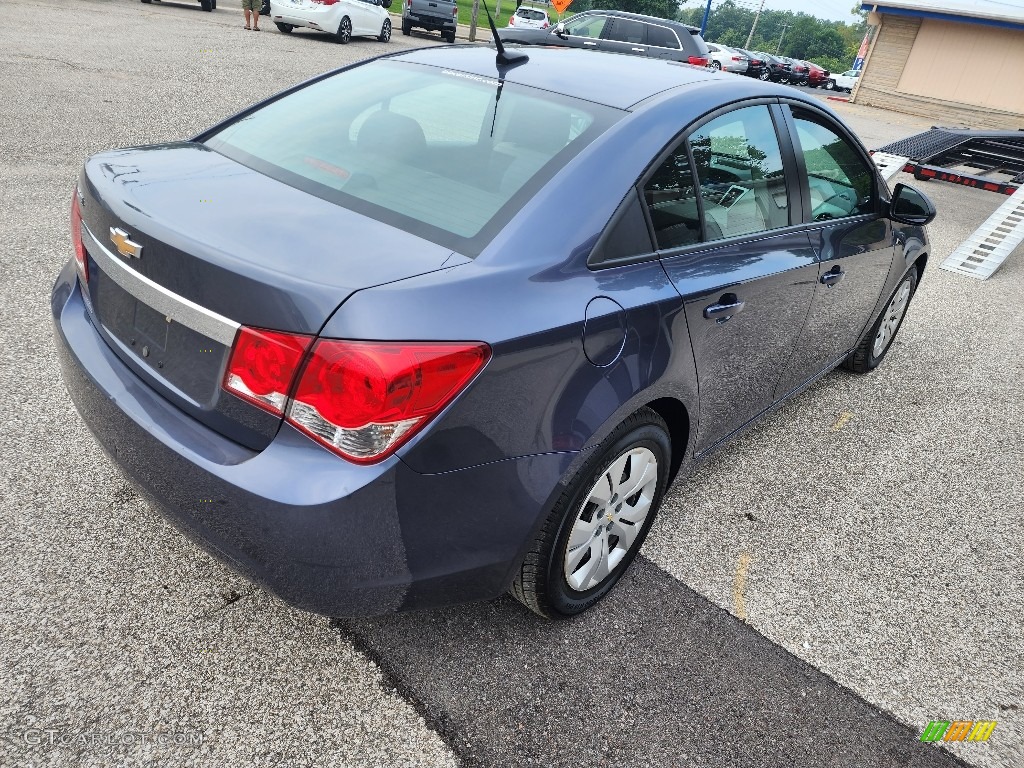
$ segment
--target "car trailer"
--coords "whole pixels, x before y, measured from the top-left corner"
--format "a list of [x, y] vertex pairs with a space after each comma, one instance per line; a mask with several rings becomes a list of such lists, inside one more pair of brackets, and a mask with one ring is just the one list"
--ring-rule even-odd
[[873, 158], [885, 177], [889, 178], [899, 171], [910, 173], [919, 181], [943, 181], [1007, 195], [1008, 199], [991, 216], [939, 266], [944, 269], [984, 280], [991, 276], [1009, 255], [1024, 239], [1024, 131], [988, 131], [933, 127], [928, 131], [899, 140], [872, 152]]

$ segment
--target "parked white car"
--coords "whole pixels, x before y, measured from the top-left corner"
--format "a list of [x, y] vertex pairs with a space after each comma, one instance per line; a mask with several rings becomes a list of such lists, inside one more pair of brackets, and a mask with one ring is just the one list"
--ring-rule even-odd
[[861, 70], [850, 70], [840, 74], [833, 74], [826, 82], [824, 87], [828, 90], [844, 90], [850, 93], [856, 85], [861, 74]]
[[373, 36], [383, 43], [390, 40], [392, 28], [389, 12], [385, 9], [391, 6], [391, 0], [271, 0], [271, 19], [282, 33], [291, 33], [295, 27], [304, 27], [329, 33], [340, 43], [348, 43], [353, 36]]
[[550, 25], [549, 17], [545, 11], [541, 9], [530, 7], [520, 6], [513, 15], [509, 17], [507, 26], [515, 28], [526, 28], [547, 29]]
[[736, 73], [746, 73], [748, 67], [749, 57], [737, 50], [724, 46], [716, 44], [708, 43], [709, 54], [710, 58], [710, 66], [717, 70], [723, 70]]

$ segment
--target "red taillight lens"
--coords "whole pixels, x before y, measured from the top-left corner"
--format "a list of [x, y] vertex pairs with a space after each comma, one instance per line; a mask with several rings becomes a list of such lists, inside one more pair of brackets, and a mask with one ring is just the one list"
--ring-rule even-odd
[[358, 463], [374, 463], [391, 454], [439, 413], [479, 372], [491, 356], [487, 344], [452, 343], [448, 344], [367, 342], [319, 340], [313, 348], [288, 410], [288, 420], [318, 442], [346, 459]]
[[706, 57], [693, 56], [689, 56], [688, 63], [692, 65], [705, 67], [709, 65], [709, 61]]
[[458, 6], [457, 4], [453, 4], [452, 15], [453, 13], [453, 18], [458, 16]]
[[510, 27], [514, 27], [515, 17], [514, 15], [510, 17], [508, 21], [508, 26]]
[[84, 247], [81, 234], [82, 222], [79, 200], [79, 194], [77, 188], [73, 192], [70, 219], [71, 233], [77, 270], [84, 284], [88, 284], [88, 269], [87, 256]]
[[236, 338], [222, 386], [230, 392], [276, 415], [283, 415], [289, 392], [300, 364], [311, 342], [313, 337], [243, 327]]
[[544, 21], [541, 28], [544, 29], [548, 28], [550, 25], [548, 21]]

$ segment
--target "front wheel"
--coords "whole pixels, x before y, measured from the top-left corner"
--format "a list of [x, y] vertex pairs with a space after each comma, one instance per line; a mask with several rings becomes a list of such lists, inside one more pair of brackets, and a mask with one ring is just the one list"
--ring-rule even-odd
[[350, 42], [352, 34], [352, 25], [350, 20], [347, 16], [342, 18], [335, 36], [337, 41], [342, 44], [346, 44]]
[[842, 364], [848, 369], [857, 373], [865, 373], [877, 367], [885, 357], [906, 315], [907, 308], [917, 288], [917, 276], [916, 267], [912, 269], [903, 277], [869, 332], [861, 343]]
[[565, 618], [577, 615], [591, 607], [608, 594], [636, 556], [651, 526], [667, 486], [671, 454], [671, 443], [665, 421], [654, 411], [644, 408], [628, 418], [594, 451], [594, 455], [570, 480], [526, 556], [512, 587], [513, 596], [533, 611], [546, 618]]
[[392, 27], [390, 19], [385, 19], [382, 28], [381, 32], [378, 36], [378, 41], [385, 43], [389, 41], [391, 37]]
[[825, 86], [826, 90], [834, 90], [836, 89], [836, 85], [835, 81], [830, 79], [831, 80], [826, 81]]

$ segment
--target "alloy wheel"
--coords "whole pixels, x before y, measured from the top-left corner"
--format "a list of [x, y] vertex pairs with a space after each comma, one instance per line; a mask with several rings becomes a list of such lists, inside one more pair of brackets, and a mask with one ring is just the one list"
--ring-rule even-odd
[[350, 20], [348, 17], [344, 17], [340, 23], [337, 35], [338, 39], [342, 44], [346, 44], [350, 41], [352, 33], [352, 25]]
[[650, 511], [659, 483], [659, 466], [655, 454], [647, 447], [634, 447], [616, 458], [597, 480], [581, 506], [569, 535], [563, 560], [563, 574], [570, 588], [577, 592], [584, 592], [598, 587], [611, 573], [633, 547]]

